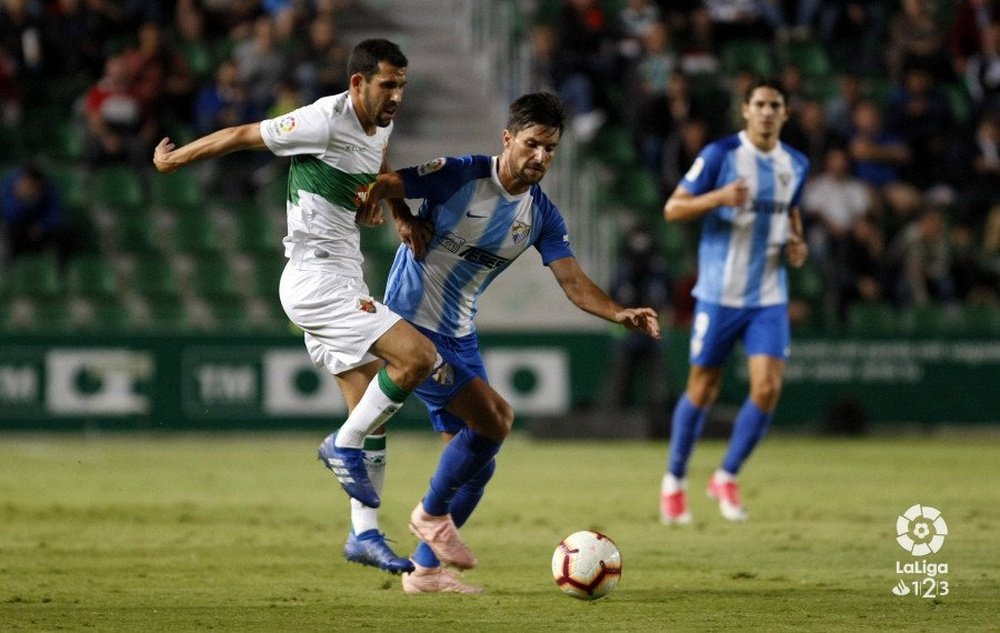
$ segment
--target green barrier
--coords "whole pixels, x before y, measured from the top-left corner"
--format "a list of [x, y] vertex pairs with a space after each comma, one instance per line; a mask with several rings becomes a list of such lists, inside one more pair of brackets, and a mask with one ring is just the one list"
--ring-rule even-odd
[[[347, 412], [333, 377], [312, 367], [298, 336], [246, 337], [157, 336], [75, 337], [8, 336], [0, 338], [0, 429], [9, 430], [182, 430], [331, 429], [342, 422]], [[812, 426], [848, 402], [874, 423], [996, 423], [1000, 418], [1000, 341], [969, 339], [853, 339], [829, 337], [795, 338], [775, 426]], [[492, 384], [510, 401], [518, 415], [518, 427], [593, 411], [603, 398], [616, 339], [605, 333], [499, 333], [482, 335], [484, 356]], [[687, 371], [686, 332], [671, 332], [665, 376], [645, 376], [643, 380], [666, 380], [675, 396], [683, 387]], [[719, 404], [739, 404], [747, 393], [745, 359], [736, 355], [728, 367]], [[395, 428], [429, 429], [422, 405], [412, 398], [392, 421]], [[662, 411], [665, 425], [671, 412]]]

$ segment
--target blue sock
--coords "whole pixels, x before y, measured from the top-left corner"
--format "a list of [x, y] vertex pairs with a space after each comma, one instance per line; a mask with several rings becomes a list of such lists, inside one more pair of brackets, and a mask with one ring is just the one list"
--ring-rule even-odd
[[678, 478], [683, 478], [687, 470], [687, 465], [695, 444], [702, 432], [707, 418], [709, 407], [699, 408], [693, 404], [685, 393], [678, 402], [674, 410], [672, 418], [668, 468], [671, 474]]
[[735, 419], [734, 426], [727, 452], [722, 465], [723, 469], [730, 474], [736, 475], [757, 444], [765, 435], [774, 413], [761, 411], [748, 396]]
[[[495, 460], [490, 460], [474, 478], [458, 490], [449, 507], [450, 513], [457, 527], [461, 527], [467, 520], [481, 499], [484, 494], [486, 485], [492, 476], [495, 469]], [[426, 543], [420, 542], [411, 558], [418, 564], [425, 567], [437, 567], [441, 564]]]
[[429, 489], [423, 500], [424, 510], [434, 516], [449, 514], [451, 502], [460, 487], [471, 481], [498, 452], [502, 444], [474, 432], [466, 427], [453, 437], [442, 452], [437, 469], [431, 480]]

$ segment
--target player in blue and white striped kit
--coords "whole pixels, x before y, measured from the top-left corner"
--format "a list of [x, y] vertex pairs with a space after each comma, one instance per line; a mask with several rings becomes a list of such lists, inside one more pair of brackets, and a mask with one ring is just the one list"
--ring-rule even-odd
[[779, 141], [780, 130], [787, 117], [785, 93], [780, 84], [772, 80], [758, 80], [749, 88], [742, 105], [745, 130], [707, 145], [664, 206], [667, 222], [701, 220], [697, 281], [692, 293], [697, 300], [690, 342], [690, 368], [686, 390], [673, 412], [668, 467], [661, 486], [661, 520], [668, 524], [687, 524], [691, 519], [686, 500], [687, 463], [710, 410], [718, 395], [725, 361], [739, 339], [749, 360], [750, 392], [735, 419], [728, 450], [722, 464], [709, 479], [708, 494], [718, 500], [721, 513], [729, 520], [742, 521], [748, 517], [739, 495], [736, 475], [766, 431], [778, 402], [790, 341], [786, 263], [799, 267], [808, 257], [798, 207], [809, 166], [806, 156]]
[[470, 569], [477, 561], [462, 541], [456, 529], [466, 521], [481, 498], [495, 467], [494, 458], [512, 427], [514, 414], [510, 406], [488, 383], [474, 323], [479, 295], [510, 263], [531, 245], [537, 249], [571, 302], [584, 311], [659, 338], [657, 315], [652, 308], [625, 308], [617, 304], [583, 272], [572, 253], [564, 219], [538, 185], [553, 159], [563, 130], [565, 112], [558, 98], [548, 93], [536, 93], [520, 97], [511, 106], [500, 155], [441, 158], [421, 166], [381, 175], [366, 196], [369, 213], [381, 198], [424, 198], [417, 218], [393, 210], [404, 245], [398, 250], [387, 284], [385, 303], [433, 341], [443, 361], [414, 392], [427, 406], [434, 428], [449, 438], [425, 496], [410, 515], [410, 530], [422, 540], [412, 558], [417, 569], [403, 576], [403, 589], [408, 593], [448, 592], [475, 593], [481, 590], [465, 584], [441, 563]]

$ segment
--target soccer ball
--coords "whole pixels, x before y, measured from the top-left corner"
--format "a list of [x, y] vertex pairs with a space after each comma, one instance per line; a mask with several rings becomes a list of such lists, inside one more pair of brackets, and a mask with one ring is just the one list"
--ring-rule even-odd
[[552, 560], [552, 572], [557, 585], [569, 596], [583, 600], [596, 600], [609, 594], [618, 584], [621, 573], [621, 555], [615, 543], [607, 536], [595, 531], [578, 531], [564, 538], [555, 549]]

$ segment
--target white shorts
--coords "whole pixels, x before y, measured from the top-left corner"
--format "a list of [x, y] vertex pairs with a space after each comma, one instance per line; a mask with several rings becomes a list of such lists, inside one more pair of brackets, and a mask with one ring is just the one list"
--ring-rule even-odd
[[305, 332], [304, 339], [309, 355], [317, 367], [325, 368], [335, 375], [368, 363], [379, 358], [369, 352], [372, 344], [402, 318], [382, 303], [372, 298], [363, 279], [349, 277], [321, 270], [300, 270], [290, 263], [284, 268], [279, 287], [279, 294], [282, 305], [289, 319]]

